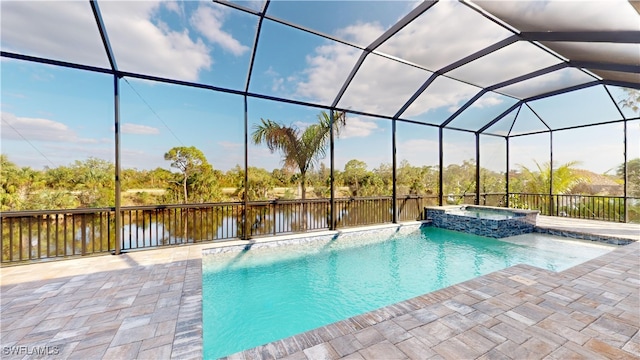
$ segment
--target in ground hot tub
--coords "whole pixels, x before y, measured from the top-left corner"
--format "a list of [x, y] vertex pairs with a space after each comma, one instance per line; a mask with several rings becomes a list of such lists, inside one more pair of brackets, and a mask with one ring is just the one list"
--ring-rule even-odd
[[487, 237], [500, 238], [534, 232], [538, 210], [532, 210], [508, 209], [503, 208], [466, 205], [462, 206], [426, 207], [427, 219], [431, 220], [433, 226], [446, 229], [459, 231]]

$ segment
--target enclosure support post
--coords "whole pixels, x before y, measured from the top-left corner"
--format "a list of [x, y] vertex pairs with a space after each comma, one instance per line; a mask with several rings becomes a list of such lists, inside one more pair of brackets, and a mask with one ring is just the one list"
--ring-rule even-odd
[[479, 133], [475, 133], [476, 156], [475, 182], [475, 202], [474, 200], [475, 205], [480, 205], [480, 135]]
[[438, 202], [439, 206], [443, 206], [443, 127], [439, 127], [439, 165], [438, 194]]
[[394, 117], [392, 120], [392, 223], [398, 223], [397, 204], [397, 172], [396, 143], [396, 120]]
[[119, 79], [117, 75], [114, 75], [114, 122], [115, 144], [115, 229], [116, 227], [115, 236], [115, 255], [119, 255], [121, 252], [121, 245], [122, 235], [121, 230], [122, 226], [121, 201], [121, 184], [120, 133], [120, 123], [119, 100]]
[[550, 131], [550, 150], [549, 183], [549, 202], [548, 206], [549, 216], [553, 216], [554, 211], [553, 196], [553, 174], [554, 170], [553, 161], [553, 131]]
[[510, 198], [509, 189], [509, 182], [510, 162], [509, 164], [510, 158], [509, 160], [510, 152], [510, 147], [509, 136], [505, 137], [506, 143], [506, 163], [505, 184], [505, 189], [506, 195], [505, 204], [506, 208], [509, 208], [510, 204], [509, 202]]
[[330, 141], [330, 207], [329, 226], [329, 230], [335, 230], [336, 228], [335, 199], [335, 178], [334, 174], [335, 170], [334, 155], [334, 119], [335, 113], [332, 108], [330, 111], [330, 135], [329, 139]]
[[249, 186], [248, 181], [248, 103], [246, 93], [244, 99], [244, 180], [243, 203], [243, 210], [241, 214], [241, 225], [243, 230], [241, 239], [246, 240], [250, 239], [249, 229], [248, 222], [249, 208], [248, 203], [248, 190]]
[[[115, 142], [114, 146], [115, 156], [115, 201], [114, 205], [115, 219], [115, 235], [114, 254], [118, 256], [121, 252], [122, 229], [121, 198], [121, 181], [120, 130], [119, 94], [119, 76], [118, 69], [114, 54], [111, 47], [110, 43], [97, 1], [91, 0], [90, 4], [103, 45], [114, 77], [114, 132]], [[86, 245], [83, 238], [83, 246]]]
[[629, 222], [628, 205], [628, 131], [627, 127], [628, 125], [626, 119], [623, 123], [624, 125], [623, 129], [624, 137], [623, 141], [624, 147], [624, 165], [623, 169], [624, 185], [623, 189], [624, 193], [623, 202], [623, 208], [624, 222], [627, 223]]

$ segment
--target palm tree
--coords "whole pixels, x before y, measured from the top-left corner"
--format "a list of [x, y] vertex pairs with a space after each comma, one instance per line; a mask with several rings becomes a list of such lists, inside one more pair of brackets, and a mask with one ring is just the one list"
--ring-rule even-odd
[[[553, 192], [557, 194], [563, 194], [569, 192], [573, 187], [579, 183], [587, 181], [580, 173], [575, 171], [575, 166], [581, 164], [575, 160], [561, 165], [553, 169]], [[549, 192], [550, 180], [551, 171], [549, 161], [541, 165], [538, 162], [534, 161], [538, 171], [532, 170], [523, 165], [519, 165], [524, 176], [525, 184], [525, 188], [527, 192], [541, 194], [545, 194]]]
[[[298, 170], [300, 174], [299, 178], [301, 190], [301, 199], [306, 200], [306, 178], [308, 171], [313, 169], [326, 154], [326, 149], [331, 129], [331, 120], [329, 115], [323, 111], [318, 116], [318, 123], [309, 126], [303, 131], [295, 125], [286, 126], [268, 119], [261, 119], [261, 123], [254, 125], [252, 136], [253, 143], [258, 145], [264, 142], [271, 152], [280, 151], [283, 157], [284, 165], [289, 168]], [[346, 116], [344, 112], [334, 112], [333, 129], [339, 134], [340, 129], [346, 125]]]
[[[580, 172], [575, 170], [575, 166], [579, 164], [579, 162], [574, 161], [563, 164], [553, 169], [553, 173], [551, 173], [551, 167], [549, 161], [542, 165], [534, 161], [538, 171], [532, 170], [523, 165], [519, 165], [523, 175], [523, 190], [529, 193], [535, 194], [540, 203], [538, 208], [544, 214], [552, 215], [554, 211], [554, 204], [553, 197], [548, 197], [550, 186], [552, 183], [552, 189], [554, 194], [568, 194], [577, 184], [589, 181]], [[553, 179], [551, 180], [551, 174]]]

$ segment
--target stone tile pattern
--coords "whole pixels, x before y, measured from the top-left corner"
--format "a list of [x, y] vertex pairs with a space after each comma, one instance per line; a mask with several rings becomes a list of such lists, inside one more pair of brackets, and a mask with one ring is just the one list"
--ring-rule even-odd
[[626, 245], [634, 242], [634, 240], [612, 236], [588, 233], [588, 232], [575, 231], [561, 230], [550, 228], [538, 226], [535, 228], [535, 232], [576, 239], [585, 240], [595, 241], [615, 245]]
[[[186, 259], [162, 264], [134, 265], [126, 269], [93, 272], [87, 267], [88, 274], [4, 285], [0, 288], [1, 294], [1, 344], [3, 349], [2, 358], [38, 358], [32, 349], [46, 346], [54, 349], [55, 358], [76, 359], [202, 359], [201, 268], [201, 259]], [[31, 355], [23, 353], [10, 356], [3, 352], [5, 348], [26, 346]], [[97, 257], [92, 259], [71, 260], [66, 263], [71, 266], [73, 262], [90, 260], [102, 261]], [[116, 257], [108, 256], [101, 259], [107, 262]]]
[[[558, 274], [526, 266], [517, 266], [306, 333], [233, 355], [228, 358], [276, 358], [299, 359], [344, 358], [352, 359], [381, 358], [636, 358], [640, 358], [640, 339], [638, 333], [640, 318], [639, 290], [640, 244], [634, 243], [601, 257]], [[56, 348], [54, 359], [202, 359], [202, 281], [201, 266], [202, 250], [219, 244], [181, 246], [129, 253], [119, 256], [101, 256], [0, 268], [0, 343], [2, 347]], [[605, 232], [617, 235], [639, 232], [628, 224], [615, 224], [615, 228], [607, 228]], [[38, 354], [13, 356], [3, 353], [1, 359], [44, 358]], [[584, 227], [586, 222], [572, 221], [563, 230]], [[593, 224], [589, 231], [596, 231], [602, 224]]]
[[640, 243], [633, 243], [560, 273], [556, 273], [525, 265], [519, 265], [402, 302], [301, 334], [229, 356], [228, 359], [492, 359], [640, 359]]
[[495, 219], [479, 218], [452, 213], [448, 212], [448, 207], [442, 208], [438, 208], [426, 207], [427, 219], [431, 220], [433, 226], [441, 228], [494, 238], [501, 238], [535, 232], [535, 225], [527, 218], [527, 214], [522, 212], [514, 212], [503, 209], [496, 210], [492, 209], [493, 212], [498, 212], [514, 216], [512, 218], [504, 219]]

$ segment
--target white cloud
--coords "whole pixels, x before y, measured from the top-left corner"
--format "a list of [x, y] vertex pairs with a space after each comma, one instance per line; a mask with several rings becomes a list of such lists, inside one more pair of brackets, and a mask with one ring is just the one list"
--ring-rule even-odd
[[284, 79], [282, 78], [274, 78], [272, 84], [271, 90], [274, 92], [279, 92], [284, 90], [285, 89], [284, 84]]
[[487, 93], [487, 94], [479, 99], [473, 103], [471, 107], [482, 108], [486, 108], [498, 105], [502, 103], [504, 101], [497, 95], [492, 94], [494, 93]]
[[486, 1], [478, 2], [479, 6], [490, 12], [499, 16], [507, 22], [523, 31], [589, 31], [595, 29], [600, 29], [607, 31], [637, 29], [638, 23], [637, 13], [631, 5], [631, 1], [621, 0], [599, 0], [597, 1], [581, 1], [578, 7], [575, 1]]
[[592, 81], [594, 78], [577, 69], [573, 68], [564, 68], [566, 69], [559, 70], [508, 86], [498, 89], [498, 91], [520, 98], [525, 98], [559, 89], [567, 86], [576, 85]]
[[184, 13], [183, 9], [177, 1], [165, 1], [163, 3], [166, 9], [175, 13], [182, 16]]
[[[473, 11], [455, 3], [441, 2], [428, 11], [417, 24], [408, 26], [380, 47], [380, 51], [437, 69], [501, 39], [504, 30], [496, 31], [495, 24], [475, 27], [479, 19], [486, 20]], [[429, 73], [372, 54], [368, 56], [339, 104], [340, 106], [358, 110], [389, 115], [395, 114], [400, 108], [428, 77]], [[317, 47], [314, 53], [307, 58], [308, 67], [304, 74], [307, 78], [297, 86], [298, 93], [325, 103], [333, 101], [338, 91], [360, 55], [360, 51], [351, 47], [336, 43]], [[404, 115], [408, 117], [421, 114], [440, 107], [457, 107], [466, 99], [476, 93], [479, 89], [452, 80], [444, 81], [436, 81], [431, 85], [439, 91], [427, 90], [423, 97], [412, 105]], [[378, 23], [360, 23], [349, 25], [338, 31], [339, 36], [356, 43], [370, 43], [385, 31]], [[459, 22], [450, 20], [453, 15], [460, 17], [460, 22], [474, 24], [474, 32], [469, 36], [467, 29], [459, 29]], [[416, 41], [421, 41], [421, 46], [416, 46]]]
[[489, 86], [557, 64], [562, 61], [555, 57], [535, 46], [527, 42], [517, 42], [478, 59], [454, 70], [447, 74], [453, 77], [481, 86]]
[[360, 118], [356, 117], [348, 117], [346, 125], [341, 131], [339, 135], [340, 139], [345, 139], [357, 137], [366, 137], [370, 135], [377, 129], [378, 129], [378, 125], [374, 122], [369, 120], [364, 120]]
[[176, 32], [165, 23], [158, 20], [152, 21], [161, 3], [157, 2], [140, 1], [138, 2], [105, 2], [101, 4], [101, 8], [107, 29], [117, 61], [119, 69], [154, 75], [177, 78], [183, 80], [194, 81], [198, 79], [198, 72], [209, 68], [213, 62], [206, 44], [200, 39], [193, 40], [186, 28]]
[[41, 118], [18, 117], [11, 113], [1, 112], [1, 137], [5, 140], [21, 140], [51, 142], [85, 143], [86, 144], [100, 142], [96, 139], [86, 138], [81, 138], [65, 124], [52, 120]]
[[227, 12], [223, 7], [215, 7], [215, 8], [208, 4], [207, 5], [201, 4], [190, 19], [192, 25], [206, 38], [210, 41], [219, 45], [226, 51], [228, 51], [237, 56], [241, 55], [248, 51], [249, 47], [243, 45], [230, 34], [222, 30], [222, 26]]
[[144, 125], [129, 123], [125, 123], [121, 125], [121, 130], [123, 134], [127, 134], [150, 135], [155, 135], [160, 133], [159, 129], [157, 128]]
[[451, 113], [455, 112], [460, 106], [471, 98], [480, 91], [480, 88], [475, 87], [444, 77], [438, 77], [427, 89], [406, 111], [402, 116], [411, 118], [412, 116], [419, 115], [434, 109], [445, 107]]
[[344, 38], [354, 43], [359, 44], [370, 44], [383, 34], [385, 30], [379, 23], [355, 23], [357, 24], [350, 25], [338, 30], [337, 33], [338, 37]]
[[[435, 5], [414, 22], [403, 29], [378, 49], [381, 52], [422, 65], [431, 70], [437, 70], [501, 40], [511, 35], [507, 30], [487, 20], [478, 13], [459, 3], [444, 1]], [[338, 106], [387, 115], [394, 115], [399, 109], [428, 77], [429, 73], [420, 71], [410, 66], [395, 63], [372, 54], [367, 57]], [[361, 53], [358, 49], [336, 43], [330, 43], [318, 47], [307, 58], [307, 69], [301, 74], [305, 77], [297, 86], [297, 93], [315, 101], [331, 104]], [[462, 80], [481, 85], [490, 85], [559, 62], [545, 52], [528, 44], [516, 44], [512, 49], [499, 51], [447, 74]], [[441, 107], [452, 112], [481, 89], [457, 81], [440, 77], [427, 90], [402, 116], [411, 118]], [[355, 43], [369, 43], [380, 35], [384, 30], [378, 23], [355, 23], [336, 31], [340, 36]], [[483, 98], [473, 106], [490, 107], [501, 103], [497, 96]]]
[[[187, 29], [176, 31], [160, 21], [155, 16], [162, 2], [140, 1], [119, 2], [115, 1], [104, 1], [99, 4], [118, 66], [122, 70], [194, 81], [198, 79], [199, 72], [209, 68], [213, 61], [205, 44], [201, 39], [192, 39]], [[44, 1], [2, 1], [2, 35], [3, 49], [103, 67], [109, 67], [108, 61], [89, 3], [77, 1], [62, 2]], [[177, 10], [175, 5], [168, 3], [164, 6], [171, 11]]]
[[275, 93], [281, 93], [285, 92], [285, 80], [271, 65], [264, 71], [264, 75], [268, 78], [270, 78], [272, 82], [271, 87], [271, 91]]
[[18, 1], [4, 1], [0, 3], [2, 14], [2, 37], [3, 49], [12, 50], [28, 54], [50, 57], [61, 60], [72, 61], [99, 66], [108, 66], [108, 62], [89, 3], [76, 1], [64, 2]]
[[305, 79], [297, 84], [296, 88], [296, 92], [305, 97], [327, 104], [331, 104], [334, 100], [341, 87], [360, 55], [360, 51], [354, 48], [337, 43], [325, 45], [316, 48], [314, 54], [307, 56], [306, 61], [308, 65], [307, 69], [302, 74]]
[[463, 4], [451, 1], [441, 1], [432, 7], [421, 16], [399, 32], [390, 40], [381, 45], [380, 51], [420, 64], [433, 71], [437, 70], [476, 51], [511, 35], [508, 31], [489, 21]]

